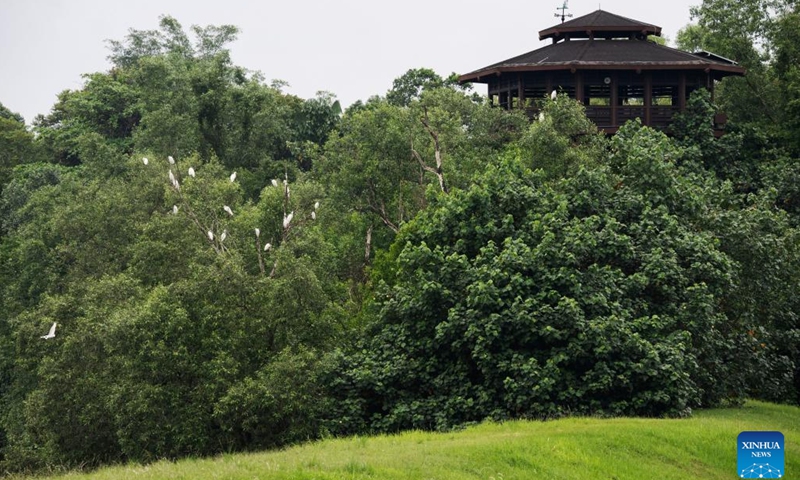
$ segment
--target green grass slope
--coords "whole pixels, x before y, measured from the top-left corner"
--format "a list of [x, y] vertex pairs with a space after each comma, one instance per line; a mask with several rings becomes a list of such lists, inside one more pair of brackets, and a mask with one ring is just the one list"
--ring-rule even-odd
[[136, 479], [146, 480], [167, 479], [446, 479], [613, 479], [736, 479], [736, 439], [739, 432], [747, 430], [779, 430], [785, 435], [786, 479], [800, 478], [800, 408], [750, 401], [744, 408], [698, 411], [691, 419], [655, 419], [621, 418], [613, 419], [573, 418], [547, 422], [516, 421], [499, 424], [488, 423], [452, 433], [409, 432], [398, 435], [325, 440], [280, 451], [251, 454], [224, 455], [217, 458], [162, 462], [149, 465], [107, 468], [88, 474], [71, 474], [54, 478], [75, 480]]

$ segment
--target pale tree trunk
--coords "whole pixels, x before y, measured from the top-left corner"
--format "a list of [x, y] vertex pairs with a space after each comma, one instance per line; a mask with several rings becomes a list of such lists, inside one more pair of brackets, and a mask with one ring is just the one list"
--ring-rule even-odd
[[366, 234], [365, 245], [365, 250], [364, 261], [365, 265], [369, 265], [370, 261], [371, 253], [372, 235], [373, 227], [371, 224], [368, 229]]
[[443, 164], [439, 136], [430, 125], [426, 108], [424, 116], [420, 120], [426, 130], [433, 140], [434, 144], [435, 167], [431, 167], [423, 160], [421, 156], [414, 148], [412, 140], [411, 148], [412, 154], [417, 160], [423, 170], [434, 174], [437, 178], [440, 188], [443, 193], [448, 193], [443, 172]]

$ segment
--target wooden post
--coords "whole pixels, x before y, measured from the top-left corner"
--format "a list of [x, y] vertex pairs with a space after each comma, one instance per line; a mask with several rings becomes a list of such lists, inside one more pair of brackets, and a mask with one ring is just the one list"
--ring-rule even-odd
[[644, 75], [644, 105], [645, 113], [644, 124], [650, 127], [651, 123], [651, 116], [652, 94], [652, 72], [648, 71]]
[[518, 99], [519, 108], [525, 110], [525, 100], [524, 85], [523, 78], [522, 74], [518, 74]]
[[575, 71], [575, 98], [579, 103], [584, 104], [583, 78], [582, 71]]
[[679, 90], [678, 94], [679, 100], [679, 109], [682, 113], [685, 111], [687, 102], [686, 93], [687, 87], [686, 76], [686, 72], [681, 72], [679, 79], [679, 87], [678, 85]]
[[611, 100], [610, 98], [611, 106], [611, 126], [615, 127], [619, 126], [617, 119], [617, 104], [618, 100], [617, 83], [617, 77], [616, 73], [610, 75], [611, 83], [609, 84], [610, 88]]

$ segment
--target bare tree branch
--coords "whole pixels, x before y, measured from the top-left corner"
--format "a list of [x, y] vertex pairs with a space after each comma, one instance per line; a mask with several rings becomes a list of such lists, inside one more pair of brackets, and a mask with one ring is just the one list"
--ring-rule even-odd
[[412, 139], [411, 150], [413, 155], [417, 160], [425, 171], [432, 173], [437, 177], [442, 193], [449, 193], [445, 182], [442, 165], [443, 161], [442, 160], [441, 147], [438, 133], [431, 127], [428, 116], [427, 108], [424, 109], [424, 115], [419, 119], [424, 127], [433, 140], [434, 144], [435, 168], [426, 164], [419, 153], [414, 148]]

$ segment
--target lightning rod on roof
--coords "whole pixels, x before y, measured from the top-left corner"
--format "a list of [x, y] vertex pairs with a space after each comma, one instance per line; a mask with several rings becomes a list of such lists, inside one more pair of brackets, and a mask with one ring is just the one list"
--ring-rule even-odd
[[561, 22], [564, 23], [566, 17], [567, 18], [572, 18], [574, 14], [566, 14], [565, 12], [569, 9], [568, 4], [568, 0], [564, 0], [562, 7], [557, 7], [556, 10], [560, 10], [562, 12], [559, 14], [557, 13], [553, 15], [556, 17], [561, 17]]

